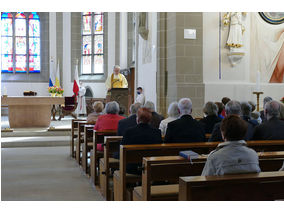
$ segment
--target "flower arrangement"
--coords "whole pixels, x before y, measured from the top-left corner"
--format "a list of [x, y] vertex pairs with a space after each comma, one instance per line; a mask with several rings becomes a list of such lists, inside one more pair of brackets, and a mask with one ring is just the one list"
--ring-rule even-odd
[[65, 90], [59, 87], [57, 87], [56, 90], [57, 94], [61, 94], [62, 95], [64, 91]]
[[51, 93], [57, 93], [56, 89], [58, 88], [55, 86], [51, 86], [53, 87], [48, 87], [48, 92]]
[[284, 104], [284, 97], [282, 97], [280, 101]]
[[61, 88], [56, 86], [51, 86], [53, 87], [48, 87], [48, 91], [52, 96], [56, 96], [54, 95], [58, 96], [62, 96], [62, 95], [64, 91], [65, 90]]

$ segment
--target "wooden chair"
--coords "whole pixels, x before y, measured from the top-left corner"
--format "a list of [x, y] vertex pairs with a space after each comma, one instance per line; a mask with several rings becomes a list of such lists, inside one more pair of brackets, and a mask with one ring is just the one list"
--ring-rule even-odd
[[80, 119], [72, 119], [71, 130], [71, 134], [70, 149], [70, 156], [73, 158], [75, 158], [76, 154], [74, 147], [75, 141], [77, 139], [78, 133], [78, 122], [84, 121], [86, 120]]
[[65, 98], [65, 102], [64, 106], [61, 106], [61, 113], [59, 119], [60, 121], [62, 117], [63, 118], [65, 117], [63, 116], [70, 115], [76, 119], [77, 119], [77, 117], [73, 112], [76, 110], [78, 102], [77, 104], [75, 95], [70, 97], [66, 96], [67, 97], [63, 97]]
[[117, 131], [111, 130], [107, 130], [99, 131], [93, 130], [93, 143], [92, 147], [93, 147], [91, 154], [91, 167], [90, 165], [91, 180], [94, 185], [98, 185], [99, 183], [99, 177], [98, 173], [99, 165], [99, 159], [103, 157], [103, 152], [97, 150], [97, 144], [103, 144], [104, 142], [104, 137], [107, 136], [115, 136], [117, 133]]
[[[192, 160], [192, 163], [183, 157], [177, 156], [148, 157], [143, 157], [143, 162], [142, 185], [134, 188], [133, 193], [133, 200], [136, 201], [159, 200], [178, 200], [178, 183], [179, 177], [184, 176], [197, 176], [201, 175], [203, 169], [206, 162], [207, 156], [201, 156], [197, 159]], [[278, 171], [282, 164], [284, 159], [284, 151], [277, 152], [268, 152], [258, 153], [261, 171]], [[153, 181], [170, 181], [171, 185], [152, 185]]]
[[265, 172], [249, 174], [216, 176], [198, 176], [180, 177], [179, 182], [179, 200], [182, 201], [251, 201], [263, 201], [284, 200], [284, 171], [278, 171], [276, 172]]

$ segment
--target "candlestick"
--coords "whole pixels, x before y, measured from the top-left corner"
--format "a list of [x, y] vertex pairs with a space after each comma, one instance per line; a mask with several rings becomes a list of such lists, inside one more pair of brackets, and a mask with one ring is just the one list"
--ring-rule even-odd
[[263, 95], [263, 92], [262, 92], [256, 91], [258, 92], [253, 92], [253, 94], [256, 94], [257, 98], [257, 110], [259, 113], [259, 98], [262, 93]]

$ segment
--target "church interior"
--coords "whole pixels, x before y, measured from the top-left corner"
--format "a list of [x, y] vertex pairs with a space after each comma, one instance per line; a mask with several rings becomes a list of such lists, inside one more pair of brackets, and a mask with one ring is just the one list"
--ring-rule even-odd
[[265, 201], [284, 200], [284, 12], [96, 12], [1, 12], [1, 201]]

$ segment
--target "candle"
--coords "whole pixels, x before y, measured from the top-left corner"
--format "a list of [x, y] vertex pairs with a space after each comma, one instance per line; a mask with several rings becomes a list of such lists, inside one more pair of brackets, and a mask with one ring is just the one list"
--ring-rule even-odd
[[260, 71], [257, 71], [256, 85], [256, 91], [259, 92], [260, 92]]
[[7, 89], [4, 85], [3, 91], [3, 95], [7, 95]]

